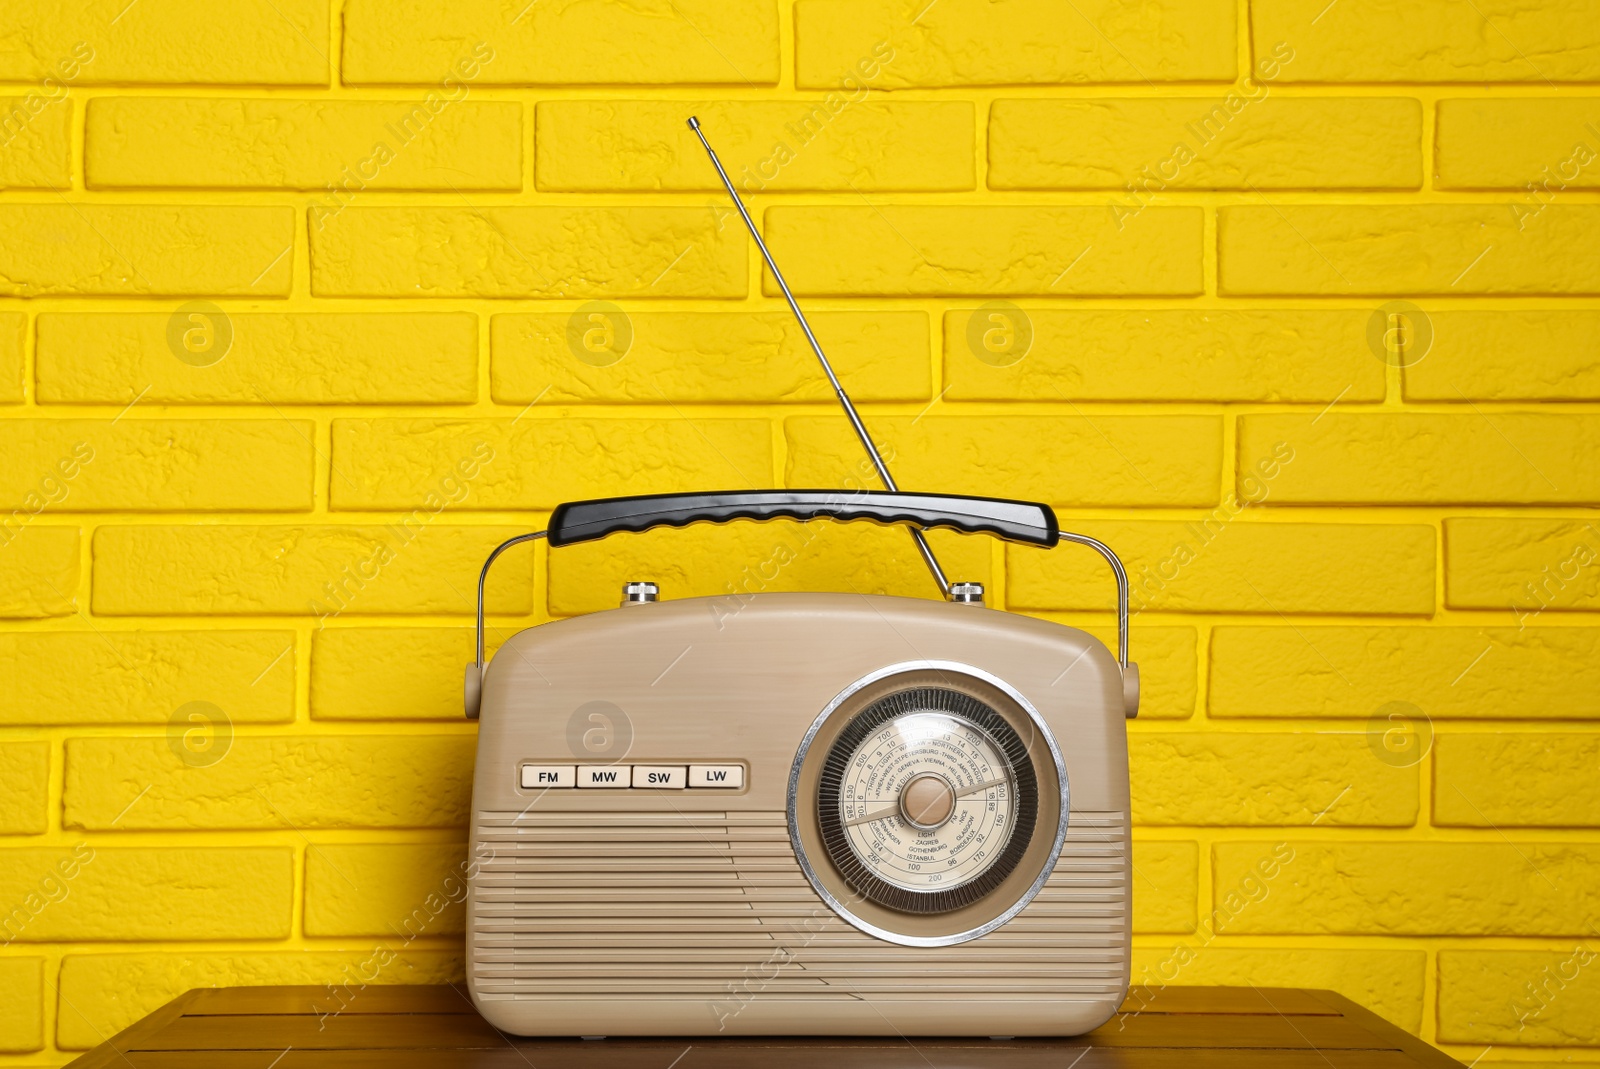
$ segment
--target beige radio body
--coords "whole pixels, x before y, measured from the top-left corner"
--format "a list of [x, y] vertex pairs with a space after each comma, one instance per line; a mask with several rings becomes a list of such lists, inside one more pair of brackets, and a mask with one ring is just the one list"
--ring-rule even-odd
[[[1081, 630], [972, 605], [897, 597], [777, 593], [635, 604], [524, 630], [505, 643], [484, 675], [471, 828], [474, 869], [468, 906], [467, 971], [473, 1001], [491, 1025], [521, 1035], [749, 1035], [753, 1034], [1072, 1035], [1092, 1029], [1113, 1015], [1128, 988], [1130, 933], [1129, 789], [1123, 675], [1110, 650]], [[943, 945], [903, 945], [849, 920], [809, 875], [799, 848], [816, 829], [796, 758], [825, 713], [865, 680], [930, 669], [1009, 696], [1036, 715], [1064, 773], [1065, 829], [1040, 824], [1060, 845], [1024, 905], [976, 935]], [[1049, 760], [1042, 767], [1043, 811], [1055, 803]]]

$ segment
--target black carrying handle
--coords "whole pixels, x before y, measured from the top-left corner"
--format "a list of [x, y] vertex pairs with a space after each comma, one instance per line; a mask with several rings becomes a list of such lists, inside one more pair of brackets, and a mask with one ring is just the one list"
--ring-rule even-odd
[[1052, 548], [1059, 540], [1059, 525], [1051, 507], [1038, 503], [971, 496], [898, 492], [847, 492], [836, 490], [778, 490], [656, 494], [572, 502], [558, 506], [551, 517], [546, 538], [553, 547], [598, 539], [617, 532], [641, 532], [660, 526], [683, 527], [700, 522], [723, 523], [743, 519], [762, 521], [782, 518], [803, 521], [824, 517], [841, 522], [864, 520], [881, 524], [907, 524], [920, 529], [950, 528], [967, 533], [987, 533], [1008, 541]]
[[1065, 540], [1093, 548], [1108, 561], [1116, 578], [1118, 598], [1118, 661], [1122, 670], [1126, 715], [1136, 715], [1139, 689], [1137, 667], [1129, 662], [1129, 585], [1124, 567], [1111, 549], [1094, 538], [1061, 531], [1052, 508], [1044, 504], [996, 498], [900, 492], [847, 492], [836, 490], [789, 490], [781, 491], [741, 491], [645, 495], [564, 503], [553, 512], [548, 530], [516, 536], [499, 545], [489, 556], [478, 576], [475, 659], [465, 673], [464, 696], [467, 718], [477, 719], [486, 664], [484, 653], [484, 594], [487, 575], [496, 558], [511, 546], [545, 537], [553, 547], [599, 539], [616, 532], [641, 532], [660, 526], [683, 527], [700, 522], [724, 523], [739, 519], [766, 520], [783, 518], [804, 521], [824, 517], [842, 522], [863, 520], [883, 524], [907, 524], [917, 528], [945, 527], [968, 533], [987, 533], [1008, 541], [1050, 548]]

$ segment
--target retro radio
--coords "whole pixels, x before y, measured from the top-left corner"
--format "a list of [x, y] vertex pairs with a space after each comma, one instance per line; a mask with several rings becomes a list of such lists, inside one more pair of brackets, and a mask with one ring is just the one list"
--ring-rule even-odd
[[[1050, 507], [1021, 501], [900, 492], [807, 326], [806, 332], [888, 492], [786, 490], [656, 495], [567, 503], [554, 511], [548, 528], [497, 547], [478, 577], [477, 656], [465, 677], [467, 715], [480, 719], [472, 814], [466, 969], [474, 1004], [492, 1025], [520, 1035], [708, 1035], [725, 1034], [1074, 1035], [1103, 1023], [1121, 1003], [1129, 977], [1129, 792], [1125, 720], [1138, 709], [1138, 672], [1128, 661], [1128, 587], [1116, 555], [1093, 539], [1060, 531]], [[779, 519], [906, 524], [946, 600], [822, 593], [757, 593], [730, 615], [720, 598], [661, 599], [653, 582], [628, 583], [620, 607], [520, 631], [484, 663], [483, 588], [491, 564], [508, 546], [542, 537], [555, 547], [664, 526]], [[921, 532], [942, 527], [1044, 548], [1073, 541], [1101, 552], [1118, 582], [1118, 655], [1081, 630], [985, 608], [980, 584], [948, 582]], [[741, 202], [739, 210], [802, 325], [805, 321]]]

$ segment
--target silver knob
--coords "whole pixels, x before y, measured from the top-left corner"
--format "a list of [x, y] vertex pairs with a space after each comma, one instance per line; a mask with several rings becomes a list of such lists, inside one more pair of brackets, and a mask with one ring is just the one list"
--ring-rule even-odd
[[984, 585], [976, 582], [958, 582], [950, 585], [949, 600], [956, 603], [982, 605], [984, 601]]
[[622, 605], [658, 602], [659, 590], [657, 583], [644, 581], [626, 582], [623, 587]]

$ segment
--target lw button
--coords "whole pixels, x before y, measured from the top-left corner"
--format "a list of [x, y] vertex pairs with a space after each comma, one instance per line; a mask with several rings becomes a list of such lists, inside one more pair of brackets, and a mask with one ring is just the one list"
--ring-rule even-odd
[[574, 786], [576, 765], [522, 765], [521, 770], [521, 787], [535, 789], [547, 788], [569, 788]]
[[632, 771], [632, 784], [633, 788], [681, 789], [685, 787], [687, 770], [685, 766], [657, 766], [635, 765]]
[[581, 788], [628, 788], [631, 782], [631, 768], [626, 765], [611, 765], [607, 766], [577, 766], [577, 785]]
[[744, 769], [742, 765], [689, 765], [689, 786], [693, 788], [720, 788], [737, 789], [743, 787]]

